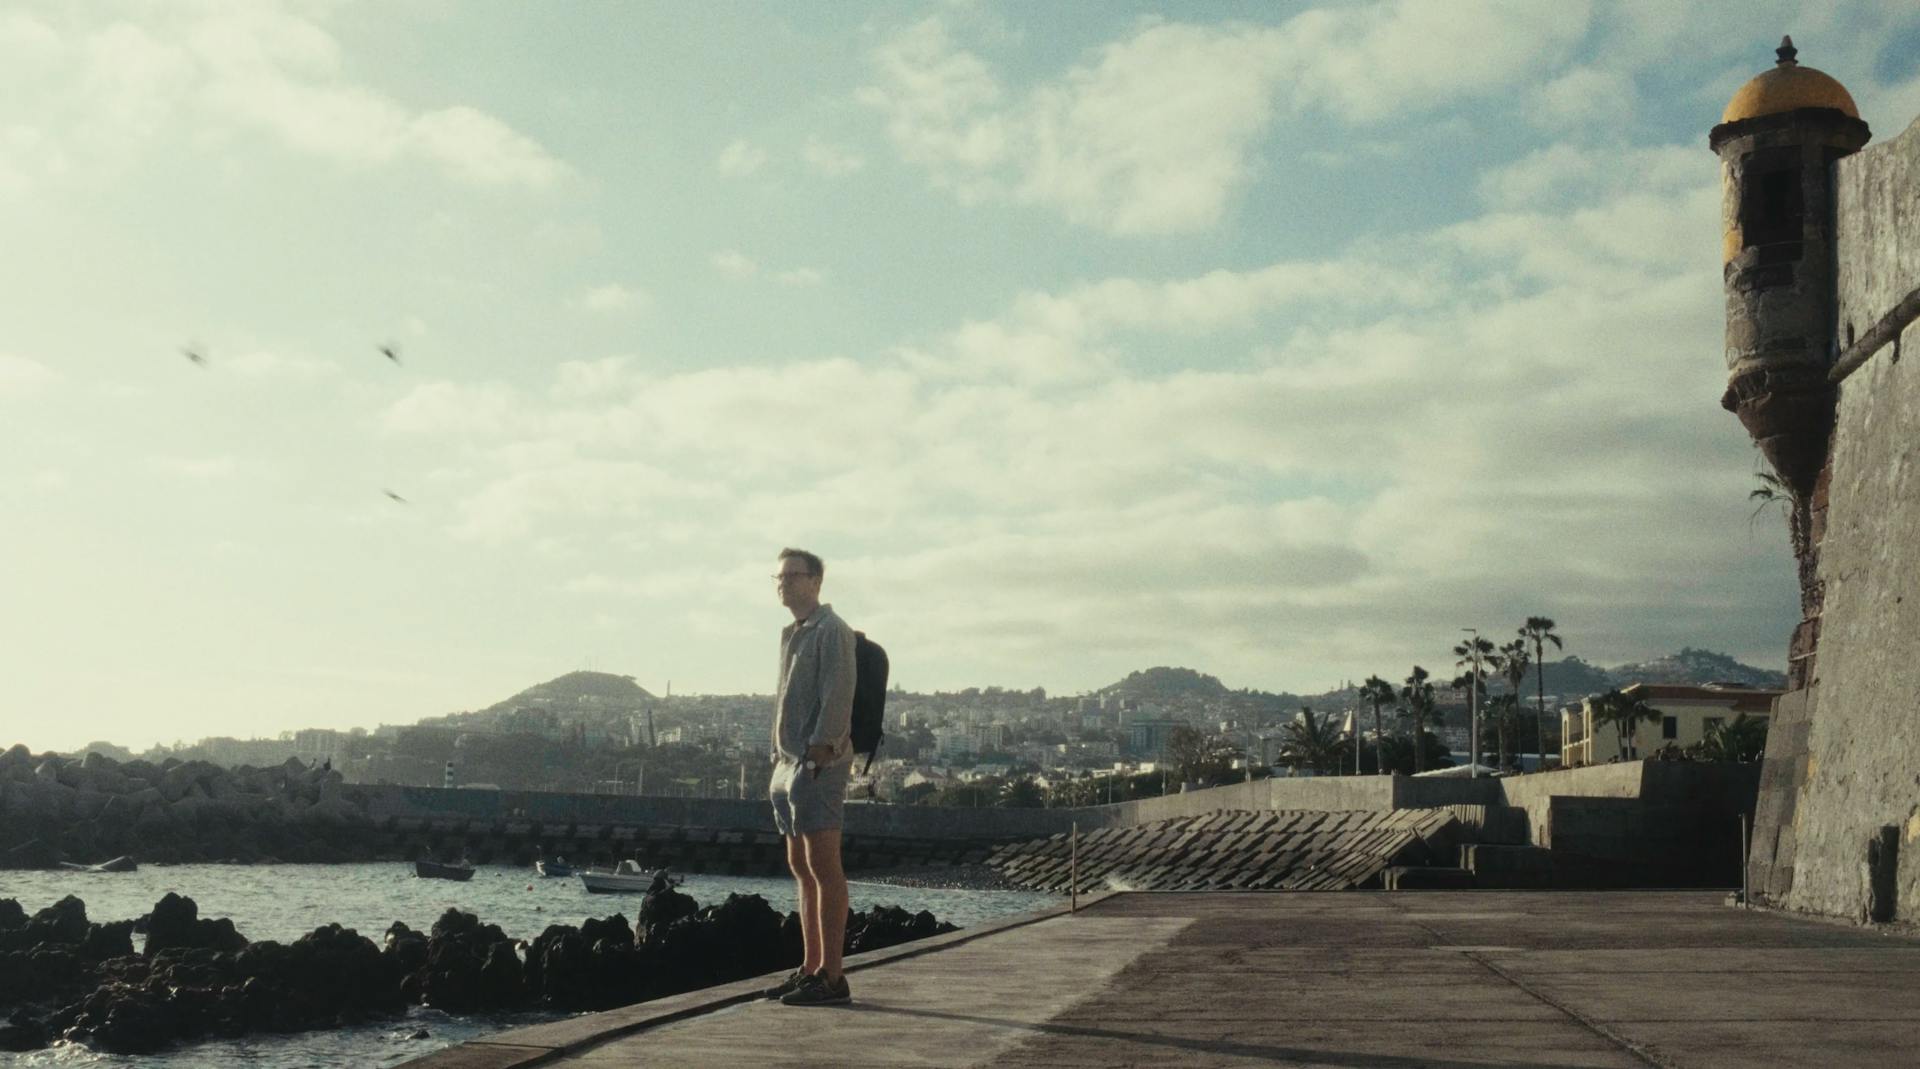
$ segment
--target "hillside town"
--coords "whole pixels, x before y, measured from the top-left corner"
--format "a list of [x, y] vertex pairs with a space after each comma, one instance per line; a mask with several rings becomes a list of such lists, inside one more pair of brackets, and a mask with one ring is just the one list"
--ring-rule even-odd
[[[928, 693], [894, 690], [888, 694], [885, 739], [871, 768], [861, 767], [854, 795], [875, 802], [964, 806], [1079, 804], [1141, 797], [1242, 778], [1390, 772], [1436, 772], [1466, 764], [1474, 697], [1468, 675], [1423, 685], [1427, 702], [1416, 728], [1407, 686], [1391, 687], [1377, 709], [1361, 682], [1310, 695], [1230, 689], [1214, 677], [1188, 668], [1154, 667], [1089, 693], [1073, 695], [994, 687]], [[340, 771], [347, 782], [686, 797], [754, 798], [764, 789], [769, 697], [762, 695], [654, 695], [627, 676], [580, 670], [540, 684], [487, 708], [372, 728], [298, 730], [270, 739], [211, 738], [162, 746], [138, 755], [104, 741], [84, 748], [118, 759], [199, 759], [226, 766], [271, 766], [291, 758]], [[1620, 733], [1596, 739], [1594, 702], [1610, 693], [1645, 691], [1658, 704], [1726, 706], [1727, 716], [1696, 717], [1683, 728], [1673, 715], [1635, 742], [1634, 756], [1704, 744], [1706, 734], [1747, 710], [1759, 724], [1779, 675], [1690, 647], [1664, 658], [1603, 669], [1570, 656], [1519, 682], [1482, 671], [1482, 761], [1490, 771], [1529, 771], [1541, 767], [1538, 704], [1545, 708], [1545, 766], [1592, 763], [1623, 755]]]

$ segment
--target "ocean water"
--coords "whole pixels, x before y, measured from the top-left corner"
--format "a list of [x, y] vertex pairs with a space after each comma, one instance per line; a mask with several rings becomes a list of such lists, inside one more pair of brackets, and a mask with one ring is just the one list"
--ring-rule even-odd
[[[289, 942], [324, 924], [338, 922], [379, 943], [386, 928], [396, 919], [423, 933], [447, 908], [466, 910], [517, 938], [533, 938], [551, 924], [580, 924], [583, 919], [623, 913], [631, 923], [636, 917], [640, 896], [587, 894], [576, 879], [541, 879], [527, 869], [482, 865], [467, 883], [416, 879], [407, 863], [368, 863], [339, 865], [221, 866], [217, 865], [145, 866], [133, 873], [0, 872], [0, 898], [16, 898], [29, 915], [70, 894], [84, 899], [91, 921], [138, 918], [169, 890], [195, 899], [203, 918], [228, 917], [247, 939]], [[353, 1065], [387, 1066], [492, 1032], [554, 1017], [550, 1014], [492, 1018], [461, 1018], [417, 1007], [405, 1019], [362, 1027], [289, 1036], [260, 1035], [199, 1045], [141, 1058], [109, 1056], [66, 1044], [27, 1054], [0, 1054], [0, 1066], [140, 1065], [182, 1069], [189, 1067], [275, 1069]], [[892, 904], [912, 911], [927, 910], [961, 928], [1058, 904], [1059, 896], [1031, 892], [909, 887], [854, 881], [850, 888], [853, 909]], [[789, 878], [687, 875], [680, 888], [705, 906], [720, 903], [729, 893], [760, 894], [779, 912], [794, 909], [794, 885]]]

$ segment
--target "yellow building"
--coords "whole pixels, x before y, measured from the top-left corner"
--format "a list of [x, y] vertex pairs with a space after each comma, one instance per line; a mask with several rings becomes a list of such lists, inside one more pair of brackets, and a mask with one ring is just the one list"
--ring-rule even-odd
[[[1634, 684], [1622, 690], [1629, 698], [1640, 697], [1661, 714], [1660, 720], [1638, 724], [1627, 759], [1647, 756], [1670, 745], [1682, 749], [1703, 741], [1708, 731], [1744, 712], [1750, 718], [1764, 720], [1781, 691], [1714, 682], [1703, 686], [1670, 684]], [[1562, 709], [1562, 768], [1605, 762], [1621, 756], [1620, 733], [1613, 724], [1595, 722], [1594, 697], [1588, 697], [1579, 706]]]

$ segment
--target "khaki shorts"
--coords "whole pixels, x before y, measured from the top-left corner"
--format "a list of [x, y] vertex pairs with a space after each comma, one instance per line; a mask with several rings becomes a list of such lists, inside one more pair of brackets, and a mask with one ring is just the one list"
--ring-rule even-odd
[[851, 761], [843, 761], [814, 772], [806, 770], [803, 765], [781, 760], [774, 765], [769, 787], [769, 794], [776, 826], [781, 834], [788, 837], [843, 827], [845, 794], [851, 777]]

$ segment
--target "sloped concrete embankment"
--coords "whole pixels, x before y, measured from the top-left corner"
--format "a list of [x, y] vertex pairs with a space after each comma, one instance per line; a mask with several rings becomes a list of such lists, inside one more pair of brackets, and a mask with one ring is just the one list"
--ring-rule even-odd
[[[1388, 868], [1452, 864], [1465, 829], [1454, 813], [1443, 808], [1379, 812], [1221, 811], [1121, 828], [1100, 829], [1077, 837], [1079, 883], [1081, 890], [1339, 890], [1380, 886]], [[999, 847], [988, 861], [1011, 881], [1040, 890], [1067, 892], [1072, 878], [1074, 843], [1068, 834], [1057, 835]]]

